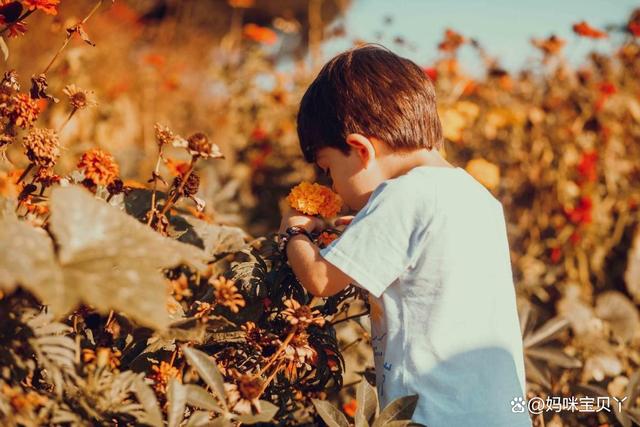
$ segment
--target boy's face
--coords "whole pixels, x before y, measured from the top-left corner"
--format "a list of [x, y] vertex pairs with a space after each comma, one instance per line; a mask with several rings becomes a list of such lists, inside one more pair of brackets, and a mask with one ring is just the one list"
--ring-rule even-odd
[[333, 191], [340, 195], [344, 202], [344, 204], [354, 211], [359, 211], [367, 202], [371, 193], [380, 182], [373, 167], [364, 167], [368, 163], [362, 159], [362, 155], [358, 153], [358, 149], [351, 148], [349, 155], [345, 155], [339, 150], [332, 147], [325, 147], [318, 150], [316, 163], [320, 169], [324, 171], [331, 180]]

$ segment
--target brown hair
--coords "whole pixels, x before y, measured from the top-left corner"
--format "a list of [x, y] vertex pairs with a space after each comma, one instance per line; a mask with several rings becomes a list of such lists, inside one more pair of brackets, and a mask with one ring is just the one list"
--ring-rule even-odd
[[346, 137], [351, 133], [359, 133], [368, 137], [375, 137], [384, 142], [395, 151], [410, 151], [421, 148], [440, 149], [443, 143], [441, 124], [437, 112], [435, 90], [433, 84], [420, 67], [410, 60], [399, 56], [379, 45], [368, 44], [341, 53], [325, 64], [302, 98], [297, 118], [297, 129], [302, 151], [307, 162], [315, 163], [317, 151], [324, 147], [333, 147], [348, 155], [350, 147], [346, 143]]

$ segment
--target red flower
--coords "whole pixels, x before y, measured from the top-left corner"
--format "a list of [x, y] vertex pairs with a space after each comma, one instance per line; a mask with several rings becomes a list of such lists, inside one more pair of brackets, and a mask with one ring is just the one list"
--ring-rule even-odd
[[573, 25], [573, 31], [580, 36], [594, 39], [607, 38], [608, 34], [591, 26], [585, 21], [582, 21]]
[[583, 196], [576, 207], [568, 208], [563, 209], [569, 220], [575, 224], [581, 225], [590, 223], [592, 219], [591, 213], [593, 205], [591, 198], [588, 196]]
[[436, 68], [432, 67], [426, 67], [424, 68], [423, 69], [424, 73], [434, 82], [436, 81], [438, 77], [438, 73]]
[[343, 404], [343, 409], [344, 413], [353, 418], [355, 415], [357, 408], [357, 402], [355, 399], [351, 399], [351, 400]]
[[627, 28], [630, 33], [635, 37], [640, 37], [640, 23], [636, 22], [633, 22], [629, 23]]
[[560, 261], [562, 256], [562, 252], [560, 248], [558, 247], [554, 247], [552, 248], [551, 249], [550, 258], [552, 262], [552, 263], [556, 264]]
[[609, 82], [604, 81], [606, 82], [601, 82], [599, 85], [599, 91], [604, 95], [609, 96], [614, 94], [618, 91], [617, 90], [614, 84]]
[[597, 175], [597, 164], [598, 154], [594, 151], [583, 153], [577, 167], [578, 172], [584, 181], [588, 182], [592, 182], [596, 181]]

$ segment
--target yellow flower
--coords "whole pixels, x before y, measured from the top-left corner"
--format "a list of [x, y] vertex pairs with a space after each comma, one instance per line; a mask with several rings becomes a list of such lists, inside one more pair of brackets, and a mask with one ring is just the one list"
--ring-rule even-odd
[[310, 183], [305, 181], [294, 187], [287, 197], [287, 201], [291, 207], [307, 215], [315, 215], [319, 214], [325, 218], [329, 218], [335, 216], [339, 212], [342, 207], [342, 198], [327, 187], [316, 183]]
[[482, 184], [491, 190], [493, 190], [499, 185], [500, 179], [500, 170], [498, 166], [482, 158], [474, 159], [469, 162], [466, 167], [467, 172]]

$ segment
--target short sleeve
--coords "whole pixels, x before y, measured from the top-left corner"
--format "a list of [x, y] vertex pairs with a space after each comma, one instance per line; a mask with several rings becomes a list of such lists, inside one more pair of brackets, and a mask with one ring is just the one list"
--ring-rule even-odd
[[367, 290], [376, 297], [380, 297], [387, 287], [397, 279], [409, 266], [425, 234], [431, 216], [434, 209], [433, 197], [427, 197], [428, 185], [419, 189], [404, 185], [395, 179], [381, 183], [371, 195], [368, 202], [357, 214], [341, 236], [326, 247], [320, 250], [320, 255], [327, 261], [355, 280], [357, 285]]

